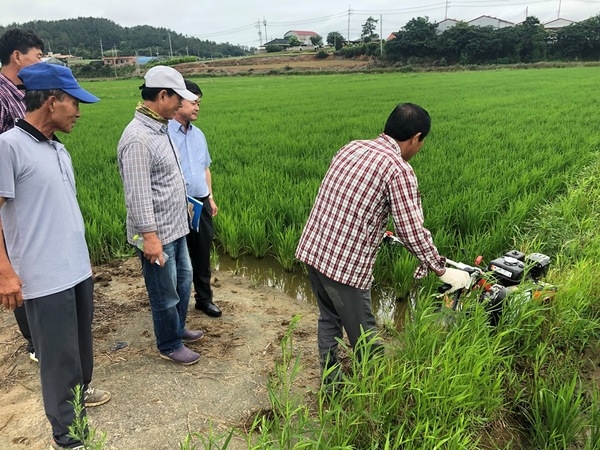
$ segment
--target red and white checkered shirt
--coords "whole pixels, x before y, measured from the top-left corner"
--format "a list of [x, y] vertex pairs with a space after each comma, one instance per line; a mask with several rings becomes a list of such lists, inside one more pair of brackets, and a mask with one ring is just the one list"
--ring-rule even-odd
[[17, 88], [15, 84], [4, 75], [0, 73], [0, 134], [14, 127], [16, 119], [24, 118], [25, 113], [25, 107], [24, 100], [25, 92]]
[[438, 271], [445, 267], [445, 258], [440, 256], [429, 232], [423, 225], [424, 220], [417, 180], [411, 166], [401, 158], [400, 148], [395, 140], [383, 133], [373, 140], [352, 141], [336, 153], [324, 178], [296, 251], [296, 259], [312, 266], [326, 276], [338, 282], [360, 289], [370, 289], [373, 279], [372, 272], [378, 249], [386, 229], [389, 216], [393, 218], [396, 234], [402, 241], [407, 249], [420, 260], [421, 264], [414, 274], [417, 279], [425, 276], [429, 268]]

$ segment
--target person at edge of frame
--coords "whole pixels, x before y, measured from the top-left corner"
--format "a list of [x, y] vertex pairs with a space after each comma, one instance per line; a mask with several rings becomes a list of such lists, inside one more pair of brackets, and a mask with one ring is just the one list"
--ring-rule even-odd
[[430, 270], [451, 286], [449, 293], [466, 286], [470, 277], [466, 272], [445, 266], [445, 258], [440, 256], [430, 233], [424, 226], [424, 219], [417, 179], [409, 162], [421, 149], [431, 126], [431, 119], [427, 111], [415, 104], [405, 103], [396, 106], [387, 119], [383, 132], [376, 139], [352, 141], [339, 150], [333, 159], [323, 180], [296, 250], [296, 258], [305, 263], [311, 286], [319, 307], [318, 330], [318, 350], [325, 388], [330, 391], [340, 375], [337, 356], [338, 340], [342, 338], [345, 330], [352, 348], [358, 351], [358, 357], [364, 357], [356, 345], [364, 332], [373, 354], [381, 354], [384, 348], [375, 336], [376, 320], [372, 311], [371, 296], [372, 274], [378, 250], [391, 215], [396, 233], [408, 250], [421, 261], [414, 274], [415, 278], [423, 278]]
[[[19, 28], [10, 28], [0, 38], [0, 62], [2, 66], [0, 70], [0, 134], [13, 128], [17, 119], [23, 118], [25, 114], [25, 92], [21, 80], [18, 76], [19, 70], [32, 64], [42, 62], [44, 47], [44, 41], [32, 31]], [[26, 342], [26, 349], [32, 361], [38, 362], [35, 351], [27, 319], [25, 307], [21, 306], [14, 308], [14, 315], [20, 331]], [[0, 284], [7, 280], [0, 278]], [[2, 225], [0, 220], [0, 231]]]
[[[0, 135], [0, 212], [6, 246], [0, 241], [0, 275], [12, 289], [0, 291], [0, 302], [10, 310], [24, 303], [39, 364], [43, 403], [53, 434], [52, 449], [83, 449], [83, 443], [70, 435], [69, 427], [76, 418], [74, 407], [76, 400], [86, 407], [102, 405], [111, 399], [110, 392], [90, 387], [93, 370], [93, 346], [92, 329], [93, 307], [93, 284], [91, 264], [85, 236], [85, 227], [76, 196], [76, 186], [70, 155], [55, 135], [56, 131], [70, 133], [80, 116], [79, 103], [98, 103], [98, 98], [81, 88], [67, 67], [41, 63], [24, 67], [18, 74], [26, 89], [25, 98], [26, 112], [24, 118], [17, 121], [14, 128]], [[81, 399], [74, 398], [76, 386], [82, 386]]]
[[221, 309], [214, 303], [211, 282], [210, 254], [214, 235], [213, 217], [217, 215], [218, 209], [213, 197], [212, 178], [210, 168], [211, 160], [205, 135], [198, 127], [190, 122], [197, 120], [203, 95], [199, 85], [185, 78], [185, 84], [187, 89], [199, 97], [196, 101], [183, 100], [182, 106], [177, 112], [174, 118], [169, 121], [169, 135], [178, 149], [188, 194], [201, 202], [202, 206], [198, 231], [191, 229], [187, 237], [187, 241], [193, 270], [193, 284], [195, 292], [195, 309], [199, 310], [212, 317], [220, 317], [222, 313]]

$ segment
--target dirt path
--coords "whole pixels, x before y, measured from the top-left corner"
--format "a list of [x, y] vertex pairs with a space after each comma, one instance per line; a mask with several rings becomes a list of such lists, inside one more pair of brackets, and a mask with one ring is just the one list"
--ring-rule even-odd
[[[318, 385], [318, 367], [316, 353], [316, 307], [300, 302], [273, 288], [252, 287], [250, 281], [227, 272], [216, 272], [214, 285], [215, 301], [223, 311], [222, 318], [212, 319], [190, 307], [188, 318], [189, 328], [202, 328], [207, 336], [191, 347], [202, 354], [201, 362], [187, 368], [160, 359], [156, 351], [150, 311], [138, 260], [133, 258], [95, 269], [96, 284], [95, 293], [96, 310], [94, 319], [95, 357], [94, 385], [111, 391], [113, 397], [108, 404], [88, 410], [92, 426], [107, 433], [107, 450], [128, 449], [167, 450], [176, 449], [189, 431], [207, 431], [211, 425], [216, 430], [224, 431], [231, 427], [240, 427], [257, 411], [268, 406], [266, 386], [267, 377], [280, 353], [279, 342], [294, 315], [300, 313], [302, 317], [294, 339], [295, 348], [302, 352], [304, 366], [298, 385], [314, 391]], [[40, 391], [38, 366], [29, 360], [12, 314], [3, 310], [0, 314], [0, 378], [0, 450], [29, 450], [48, 449], [52, 433], [43, 411]], [[247, 448], [243, 440], [237, 439], [231, 449]], [[126, 342], [126, 347], [116, 350], [117, 342]]]

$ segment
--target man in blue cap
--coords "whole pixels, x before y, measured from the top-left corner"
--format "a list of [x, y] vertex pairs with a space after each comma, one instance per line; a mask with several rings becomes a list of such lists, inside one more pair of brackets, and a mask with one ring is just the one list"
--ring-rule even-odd
[[[43, 56], [44, 43], [33, 31], [19, 28], [10, 28], [0, 38], [0, 62], [2, 66], [0, 70], [0, 134], [13, 128], [17, 118], [21, 118], [25, 115], [24, 93], [22, 82], [17, 75], [20, 69], [35, 63], [40, 63]], [[20, 331], [26, 341], [26, 348], [31, 360], [38, 361], [36, 356], [26, 315], [26, 309], [22, 306], [14, 309], [14, 315]], [[0, 277], [0, 286], [5, 280]]]
[[14, 128], [0, 135], [0, 215], [3, 225], [4, 245], [0, 235], [0, 276], [6, 280], [0, 293], [0, 301], [5, 308], [12, 309], [24, 303], [40, 368], [41, 385], [45, 411], [53, 430], [52, 449], [83, 448], [82, 443], [69, 435], [69, 427], [75, 419], [73, 389], [79, 385], [83, 387], [84, 406], [95, 406], [108, 402], [111, 393], [90, 387], [93, 368], [92, 318], [93, 310], [93, 281], [83, 219], [77, 201], [74, 175], [70, 155], [55, 135], [56, 131], [70, 133], [80, 116], [79, 103], [96, 103], [98, 98], [81, 88], [67, 67], [40, 63], [21, 69], [18, 74], [26, 89], [25, 99], [26, 111], [24, 118], [16, 123]]

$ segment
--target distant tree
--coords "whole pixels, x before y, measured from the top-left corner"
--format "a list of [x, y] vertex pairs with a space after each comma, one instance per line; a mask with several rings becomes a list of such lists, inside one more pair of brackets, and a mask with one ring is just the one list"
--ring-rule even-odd
[[438, 38], [436, 33], [437, 25], [429, 22], [428, 17], [419, 17], [408, 21], [403, 30], [393, 33], [397, 37], [387, 42], [385, 46], [386, 55], [390, 60], [397, 61], [409, 58], [425, 58], [437, 56], [437, 42]]
[[287, 40], [290, 47], [297, 47], [302, 45], [300, 40], [299, 40], [297, 36], [293, 35], [291, 36], [289, 36]]
[[334, 31], [335, 32], [330, 32], [327, 36], [326, 41], [328, 44], [334, 46], [335, 50], [340, 50], [343, 46], [345, 42], [345, 40], [341, 33]]
[[317, 47], [319, 47], [323, 46], [323, 39], [320, 35], [316, 34], [318, 35], [312, 36], [311, 35], [310, 40], [313, 45]]
[[[143, 25], [131, 27], [123, 27], [105, 18], [81, 17], [76, 19], [66, 19], [49, 21], [37, 20], [19, 24], [15, 23], [10, 25], [34, 30], [46, 44], [46, 51], [65, 54], [70, 51], [76, 56], [91, 58], [99, 58], [101, 54], [101, 43], [103, 52], [115, 48], [120, 56], [133, 56], [137, 50], [140, 54], [168, 55], [170, 50], [168, 38], [170, 33], [173, 49], [185, 49], [181, 53], [204, 57], [219, 54], [230, 56], [240, 56], [250, 53], [248, 48], [226, 43], [219, 44], [215, 42], [182, 35], [171, 30]], [[0, 34], [4, 33], [5, 27], [0, 26]]]
[[517, 42], [517, 47], [516, 49], [520, 62], [534, 62], [543, 60], [546, 56], [548, 34], [544, 27], [536, 17], [530, 16], [523, 22], [515, 26], [514, 29], [516, 34], [515, 39]]
[[372, 17], [370, 17], [366, 20], [365, 24], [362, 25], [362, 29], [361, 38], [366, 41], [365, 38], [369, 38], [369, 42], [372, 39], [377, 39], [379, 36], [375, 32], [378, 21]]
[[266, 52], [269, 53], [280, 52], [284, 50], [284, 47], [279, 45], [267, 45], [265, 48]]
[[554, 39], [555, 41], [552, 47], [552, 53], [554, 57], [561, 59], [574, 59], [595, 60], [600, 59], [600, 15], [597, 15], [581, 22], [569, 25], [558, 30]]

